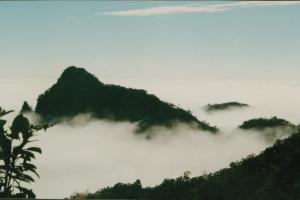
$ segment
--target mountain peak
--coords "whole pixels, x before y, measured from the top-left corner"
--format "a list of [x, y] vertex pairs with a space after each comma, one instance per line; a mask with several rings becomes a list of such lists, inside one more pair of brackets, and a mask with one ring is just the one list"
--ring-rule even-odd
[[93, 75], [82, 68], [72, 66], [65, 69], [61, 76], [56, 83], [43, 94], [40, 95], [37, 101], [36, 112], [45, 118], [50, 119], [57, 119], [65, 117], [73, 116], [84, 113], [92, 113], [95, 118], [102, 119], [107, 119], [115, 121], [128, 121], [138, 123], [138, 127], [137, 132], [144, 132], [152, 126], [161, 126], [170, 127], [178, 122], [181, 122], [196, 125], [198, 128], [215, 133], [219, 130], [215, 127], [211, 127], [209, 124], [200, 121], [189, 112], [166, 102], [162, 101], [154, 95], [149, 94], [143, 90], [128, 88], [116, 85], [108, 85], [101, 82]]
[[95, 84], [99, 84], [100, 81], [93, 75], [88, 72], [83, 68], [78, 67], [74, 66], [68, 66], [63, 72], [58, 80], [58, 82], [68, 82], [77, 83], [75, 82], [82, 84], [86, 82], [95, 83]]

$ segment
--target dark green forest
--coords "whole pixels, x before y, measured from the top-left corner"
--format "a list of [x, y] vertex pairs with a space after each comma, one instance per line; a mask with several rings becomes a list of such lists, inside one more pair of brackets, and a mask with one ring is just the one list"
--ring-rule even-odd
[[267, 149], [257, 156], [252, 155], [238, 162], [234, 162], [230, 164], [230, 168], [223, 169], [217, 172], [193, 178], [189, 178], [189, 171], [179, 178], [173, 179], [165, 179], [161, 184], [154, 187], [143, 187], [139, 179], [131, 184], [118, 183], [113, 186], [102, 189], [94, 193], [85, 194], [85, 198], [92, 199], [102, 198], [107, 199], [181, 199], [214, 200], [300, 200], [300, 133], [299, 131], [285, 140], [279, 140], [271, 147]]
[[290, 122], [284, 119], [273, 116], [275, 117], [267, 118], [257, 118], [248, 120], [243, 122], [239, 127], [239, 128], [244, 129], [256, 129], [260, 130], [266, 128], [270, 128], [285, 127], [296, 128], [296, 126]]
[[238, 108], [249, 107], [249, 105], [247, 104], [245, 104], [237, 102], [225, 102], [227, 103], [215, 104], [209, 104], [205, 106], [205, 110], [208, 112], [224, 110], [226, 110], [234, 108]]
[[89, 73], [84, 69], [71, 66], [64, 70], [61, 76], [55, 84], [43, 94], [39, 96], [37, 101], [36, 112], [42, 115], [46, 121], [53, 120], [58, 120], [62, 117], [71, 117], [83, 113], [92, 113], [96, 118], [103, 119], [108, 119], [116, 121], [122, 121], [127, 120], [131, 122], [138, 122], [138, 127], [137, 132], [143, 132], [153, 126], [162, 126], [171, 127], [177, 122], [181, 122], [193, 124], [198, 128], [204, 130], [214, 133], [218, 131], [217, 127], [211, 126], [205, 122], [199, 120], [189, 112], [182, 109], [172, 104], [162, 101], [154, 95], [149, 94], [144, 90], [128, 88], [116, 85], [111, 85], [102, 83], [93, 75]]

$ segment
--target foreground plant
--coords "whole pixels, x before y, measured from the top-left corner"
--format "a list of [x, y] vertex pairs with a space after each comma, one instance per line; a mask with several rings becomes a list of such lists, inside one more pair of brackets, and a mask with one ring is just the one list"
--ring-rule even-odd
[[36, 132], [42, 129], [46, 130], [49, 126], [47, 125], [37, 126], [30, 124], [29, 120], [21, 114], [16, 117], [13, 121], [9, 130], [5, 130], [5, 125], [8, 121], [1, 119], [1, 118], [6, 115], [14, 111], [5, 111], [0, 107], [0, 198], [35, 198], [34, 192], [23, 185], [26, 183], [27, 186], [34, 181], [33, 175], [39, 177], [37, 172], [37, 168], [32, 162], [35, 158], [36, 153], [42, 154], [42, 150], [38, 147], [28, 146], [33, 142], [38, 140], [33, 139], [36, 135]]

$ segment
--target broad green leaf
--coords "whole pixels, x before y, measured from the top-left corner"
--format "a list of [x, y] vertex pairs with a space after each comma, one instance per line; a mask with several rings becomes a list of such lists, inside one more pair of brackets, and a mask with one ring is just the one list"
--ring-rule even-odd
[[37, 169], [35, 165], [28, 163], [24, 163], [23, 166], [25, 170], [36, 169]]
[[37, 147], [31, 147], [25, 150], [36, 152], [41, 154], [42, 152], [41, 148]]

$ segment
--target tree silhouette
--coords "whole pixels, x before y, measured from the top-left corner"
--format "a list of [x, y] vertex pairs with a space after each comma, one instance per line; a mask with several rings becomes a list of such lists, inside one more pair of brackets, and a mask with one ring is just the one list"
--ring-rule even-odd
[[36, 132], [42, 129], [46, 130], [50, 125], [35, 126], [31, 124], [27, 118], [20, 114], [14, 119], [11, 125], [10, 130], [5, 130], [6, 120], [1, 119], [5, 115], [13, 111], [5, 111], [0, 107], [0, 198], [9, 198], [13, 197], [20, 198], [35, 198], [35, 195], [31, 189], [24, 187], [22, 183], [29, 183], [34, 182], [34, 178], [31, 176], [34, 175], [39, 176], [36, 170], [37, 168], [32, 162], [35, 157], [36, 152], [41, 154], [42, 150], [38, 147], [33, 147], [28, 145], [35, 141]]
[[33, 111], [31, 106], [29, 105], [27, 101], [24, 101], [24, 102], [20, 111], [20, 113], [24, 113], [31, 112]]

